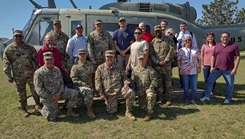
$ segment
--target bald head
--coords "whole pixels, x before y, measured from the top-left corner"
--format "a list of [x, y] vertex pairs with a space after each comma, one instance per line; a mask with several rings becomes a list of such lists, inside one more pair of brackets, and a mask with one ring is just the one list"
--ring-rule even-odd
[[44, 42], [45, 42], [47, 46], [53, 45], [54, 43], [54, 38], [53, 40], [54, 37], [52, 33], [47, 33], [45, 37]]
[[142, 23], [139, 23], [139, 27], [142, 31], [144, 34], [146, 31], [146, 27], [144, 22], [140, 22]]

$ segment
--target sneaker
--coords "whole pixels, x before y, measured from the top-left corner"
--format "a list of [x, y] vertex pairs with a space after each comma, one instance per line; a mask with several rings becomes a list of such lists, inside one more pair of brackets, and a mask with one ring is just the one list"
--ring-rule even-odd
[[204, 97], [200, 99], [200, 101], [205, 102], [206, 101], [210, 101], [210, 98], [206, 97]]
[[225, 99], [224, 104], [229, 104], [231, 102], [229, 100]]
[[189, 104], [191, 104], [191, 100], [187, 99], [186, 98], [186, 103]]
[[190, 104], [199, 105], [199, 102], [198, 102], [194, 100], [189, 101], [192, 103]]

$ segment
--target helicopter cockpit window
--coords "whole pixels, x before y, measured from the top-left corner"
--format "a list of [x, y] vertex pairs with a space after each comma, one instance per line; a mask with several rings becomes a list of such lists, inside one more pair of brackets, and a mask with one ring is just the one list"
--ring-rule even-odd
[[118, 23], [103, 23], [103, 29], [107, 31], [112, 35], [110, 36], [113, 36], [113, 32], [119, 28], [119, 27]]
[[38, 23], [37, 21], [33, 28], [29, 38], [27, 42], [33, 45], [42, 45], [46, 34], [52, 30], [53, 30], [53, 18], [46, 17], [42, 17], [39, 21]]
[[[140, 25], [136, 24], [127, 24], [127, 29], [128, 29], [133, 32], [135, 28], [136, 28]], [[146, 25], [146, 32], [150, 32], [150, 26], [148, 25]]]
[[82, 21], [71, 21], [71, 36], [74, 36], [76, 32], [75, 33], [76, 25], [82, 24]]

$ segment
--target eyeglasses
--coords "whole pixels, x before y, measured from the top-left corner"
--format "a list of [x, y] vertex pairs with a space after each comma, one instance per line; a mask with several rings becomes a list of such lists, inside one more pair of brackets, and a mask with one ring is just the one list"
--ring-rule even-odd
[[191, 42], [193, 40], [190, 39], [188, 39], [183, 42]]
[[21, 38], [23, 36], [21, 35], [14, 35], [14, 37], [16, 37], [17, 39], [17, 37]]
[[139, 35], [143, 34], [140, 32], [135, 32], [134, 34]]

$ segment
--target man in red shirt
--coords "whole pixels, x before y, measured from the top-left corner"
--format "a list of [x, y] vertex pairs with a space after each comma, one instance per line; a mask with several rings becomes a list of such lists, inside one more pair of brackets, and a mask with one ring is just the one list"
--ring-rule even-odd
[[146, 41], [147, 41], [148, 44], [150, 44], [150, 43], [154, 37], [153, 36], [150, 32], [146, 32], [146, 26], [144, 22], [141, 22], [139, 25], [139, 27], [142, 31], [142, 39]]
[[65, 86], [67, 86], [69, 88], [73, 88], [73, 85], [72, 80], [69, 75], [68, 72], [69, 71], [65, 71], [62, 65], [62, 59], [59, 51], [57, 47], [55, 46], [54, 45], [54, 37], [52, 33], [48, 33], [45, 37], [43, 47], [39, 50], [38, 55], [38, 66], [40, 67], [44, 65], [43, 57], [43, 53], [47, 52], [51, 52], [53, 53], [54, 61], [54, 66], [58, 67], [61, 72]]

